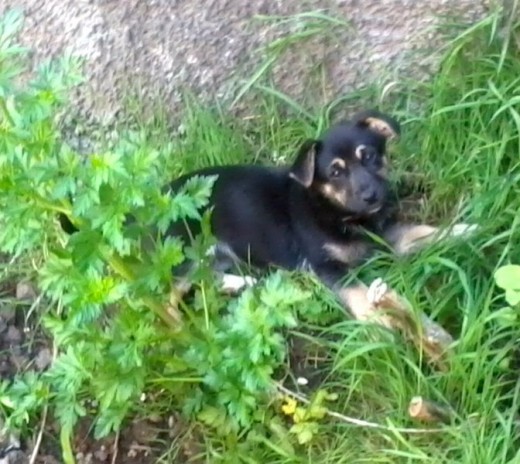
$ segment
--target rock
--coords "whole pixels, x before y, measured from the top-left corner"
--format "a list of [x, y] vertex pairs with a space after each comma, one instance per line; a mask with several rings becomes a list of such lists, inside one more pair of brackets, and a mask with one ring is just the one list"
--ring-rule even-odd
[[0, 456], [0, 464], [26, 464], [28, 461], [26, 455], [20, 449], [20, 441], [17, 435], [4, 430], [4, 425], [2, 421], [0, 421], [0, 450], [3, 452]]
[[0, 376], [4, 377], [8, 375], [11, 369], [11, 365], [9, 361], [9, 355], [8, 353], [4, 353], [0, 355]]
[[0, 308], [0, 317], [2, 317], [6, 323], [12, 323], [16, 315], [16, 308], [11, 304], [5, 304], [7, 305], [2, 305]]
[[0, 458], [0, 464], [27, 464], [29, 461], [27, 455], [23, 452], [21, 450], [13, 449], [14, 450], [8, 452], [3, 458]]
[[6, 322], [2, 316], [0, 314], [0, 334], [4, 333], [7, 330], [8, 326]]
[[30, 282], [26, 281], [22, 281], [17, 284], [16, 289], [16, 299], [25, 301], [32, 302], [37, 298], [37, 293], [34, 287]]
[[98, 460], [102, 462], [103, 462], [107, 461], [109, 457], [109, 453], [107, 451], [105, 446], [103, 445], [95, 452], [94, 453], [94, 457]]
[[41, 464], [60, 464], [60, 461], [53, 456], [51, 455], [45, 455], [40, 457]]
[[131, 434], [135, 441], [141, 445], [148, 445], [157, 438], [159, 432], [157, 427], [152, 424], [148, 421], [144, 420], [138, 420], [140, 421], [133, 422], [131, 428]]
[[93, 454], [89, 452], [90, 453], [86, 453], [78, 452], [76, 455], [77, 464], [92, 464], [93, 462]]
[[5, 337], [6, 342], [10, 344], [18, 344], [21, 342], [22, 338], [22, 334], [20, 330], [15, 326], [14, 325], [10, 325], [8, 329], [7, 333]]
[[44, 348], [38, 351], [38, 353], [34, 360], [36, 366], [39, 371], [46, 369], [51, 363], [52, 361], [52, 354], [49, 348]]

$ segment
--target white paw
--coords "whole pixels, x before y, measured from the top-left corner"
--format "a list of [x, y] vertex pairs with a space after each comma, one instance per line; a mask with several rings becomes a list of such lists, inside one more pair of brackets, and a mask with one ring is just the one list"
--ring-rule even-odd
[[478, 225], [474, 224], [458, 223], [449, 228], [444, 229], [439, 232], [434, 240], [437, 242], [452, 238], [465, 237], [469, 236], [478, 229]]
[[453, 237], [466, 236], [467, 236], [473, 233], [478, 230], [478, 225], [474, 224], [458, 223], [460, 224], [455, 224], [449, 231], [449, 236]]
[[367, 291], [367, 298], [370, 303], [376, 306], [382, 301], [383, 297], [387, 294], [388, 290], [388, 285], [380, 278], [376, 278], [370, 285]]
[[258, 280], [250, 276], [241, 276], [230, 274], [223, 274], [222, 281], [221, 290], [226, 293], [230, 293], [232, 294], [237, 293], [245, 287], [248, 286], [254, 286]]

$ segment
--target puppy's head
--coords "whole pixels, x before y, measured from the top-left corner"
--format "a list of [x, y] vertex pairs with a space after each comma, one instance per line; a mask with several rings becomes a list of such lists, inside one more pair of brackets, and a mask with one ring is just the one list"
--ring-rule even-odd
[[378, 212], [384, 205], [388, 195], [387, 175], [386, 144], [388, 140], [399, 137], [400, 131], [399, 124], [392, 118], [375, 110], [370, 110], [355, 115], [351, 121], [340, 123], [332, 128], [319, 140], [311, 140], [304, 143], [290, 171], [290, 177], [312, 192], [322, 197], [347, 215], [358, 216], [369, 216]]

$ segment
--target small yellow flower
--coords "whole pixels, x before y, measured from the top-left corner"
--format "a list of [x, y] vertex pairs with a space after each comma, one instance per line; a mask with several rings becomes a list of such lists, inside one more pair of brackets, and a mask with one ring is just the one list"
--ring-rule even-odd
[[297, 405], [297, 401], [294, 399], [290, 397], [286, 397], [285, 399], [285, 403], [283, 404], [281, 408], [283, 413], [287, 415], [293, 415], [296, 410]]

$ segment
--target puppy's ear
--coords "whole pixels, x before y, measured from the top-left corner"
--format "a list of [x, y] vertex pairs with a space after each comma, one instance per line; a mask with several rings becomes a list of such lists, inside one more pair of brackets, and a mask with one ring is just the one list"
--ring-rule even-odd
[[387, 115], [376, 110], [367, 110], [357, 114], [352, 118], [352, 122], [356, 125], [365, 127], [383, 136], [388, 140], [400, 137], [400, 125], [395, 119]]
[[316, 156], [321, 147], [321, 142], [316, 140], [306, 140], [301, 147], [297, 155], [296, 159], [289, 172], [289, 176], [298, 182], [306, 188], [310, 187], [314, 179]]

